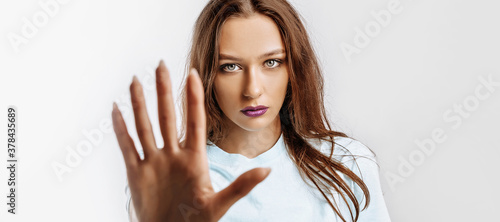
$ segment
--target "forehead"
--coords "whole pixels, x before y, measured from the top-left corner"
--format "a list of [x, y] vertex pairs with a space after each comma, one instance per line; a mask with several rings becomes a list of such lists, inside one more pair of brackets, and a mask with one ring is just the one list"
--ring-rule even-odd
[[283, 43], [278, 27], [272, 19], [264, 15], [257, 13], [247, 18], [237, 17], [232, 17], [225, 21], [222, 27], [219, 43], [219, 53], [228, 54], [244, 58], [256, 58], [265, 53], [278, 49], [285, 49]]

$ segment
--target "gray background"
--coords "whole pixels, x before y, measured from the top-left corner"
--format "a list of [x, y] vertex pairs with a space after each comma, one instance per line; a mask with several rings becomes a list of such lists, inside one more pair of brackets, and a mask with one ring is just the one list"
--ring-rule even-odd
[[[292, 3], [302, 15], [324, 71], [328, 113], [337, 130], [344, 131], [376, 151], [381, 169], [381, 181], [392, 220], [409, 222], [472, 221], [494, 221], [500, 195], [499, 164], [500, 144], [500, 74], [498, 64], [500, 57], [499, 3], [495, 1], [408, 0], [394, 1], [295, 1]], [[144, 83], [151, 119], [157, 118], [153, 75], [159, 60], [164, 59], [172, 74], [174, 85], [179, 87], [194, 22], [206, 1], [115, 0], [61, 1], [58, 9], [49, 14], [41, 7], [50, 0], [4, 1], [0, 2], [0, 94], [3, 119], [9, 104], [19, 108], [19, 157], [18, 216], [7, 215], [5, 207], [0, 212], [1, 221], [32, 221], [36, 220], [69, 221], [125, 221], [125, 166], [114, 135], [109, 125], [112, 104], [115, 100], [124, 114], [130, 131], [134, 132], [128, 88], [134, 73]], [[37, 18], [36, 31], [23, 36], [24, 19], [31, 22]], [[5, 167], [0, 172], [0, 193], [7, 193]], [[372, 35], [356, 45], [358, 29], [366, 34], [367, 26]], [[9, 39], [16, 35], [25, 38], [26, 42], [16, 47]], [[342, 50], [347, 44], [358, 48], [357, 53], [348, 56]], [[380, 21], [374, 16], [392, 9], [391, 18]], [[6, 129], [2, 126], [0, 141], [6, 141]], [[489, 79], [495, 83], [488, 90], [483, 82]], [[68, 171], [58, 174], [54, 167], [62, 166]], [[6, 152], [0, 152], [0, 160], [6, 161]], [[158, 123], [153, 121], [154, 130], [159, 135]], [[463, 113], [456, 111], [461, 105]]]

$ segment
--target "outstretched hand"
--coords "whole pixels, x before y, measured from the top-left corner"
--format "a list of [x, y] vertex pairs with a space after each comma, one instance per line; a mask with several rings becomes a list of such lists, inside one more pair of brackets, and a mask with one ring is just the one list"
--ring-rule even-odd
[[266, 178], [271, 169], [257, 168], [245, 172], [226, 188], [216, 194], [210, 182], [208, 163], [206, 152], [206, 116], [204, 102], [204, 93], [201, 80], [196, 70], [192, 69], [187, 79], [187, 127], [185, 143], [182, 147], [177, 138], [176, 119], [169, 72], [162, 60], [156, 70], [159, 125], [165, 146], [159, 149], [156, 144], [151, 125], [147, 112], [142, 86], [134, 76], [130, 89], [137, 133], [144, 152], [144, 160], [140, 158], [136, 150], [134, 143], [129, 134], [123, 118], [116, 104], [113, 104], [113, 110], [112, 114], [115, 133], [124, 158], [133, 204], [139, 221], [192, 221], [218, 221], [229, 209], [234, 203], [249, 193], [255, 186]]

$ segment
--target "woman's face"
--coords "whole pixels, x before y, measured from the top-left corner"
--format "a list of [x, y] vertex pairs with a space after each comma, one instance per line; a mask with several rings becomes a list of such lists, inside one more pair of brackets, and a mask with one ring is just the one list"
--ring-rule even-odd
[[[219, 58], [218, 69], [215, 80], [215, 93], [218, 104], [226, 117], [225, 121], [231, 121], [242, 129], [249, 131], [259, 131], [280, 120], [278, 115], [285, 97], [289, 77], [287, 69], [285, 48], [277, 25], [268, 17], [261, 14], [256, 14], [247, 18], [232, 17], [227, 20], [222, 27], [219, 45]], [[268, 108], [263, 115], [256, 116], [241, 111], [248, 106], [264, 106]]]

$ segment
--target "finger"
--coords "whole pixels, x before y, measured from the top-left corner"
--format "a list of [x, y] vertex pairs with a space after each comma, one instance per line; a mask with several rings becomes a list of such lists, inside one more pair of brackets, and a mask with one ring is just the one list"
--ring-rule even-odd
[[165, 146], [164, 147], [165, 150], [170, 150], [177, 149], [178, 145], [176, 122], [175, 109], [172, 94], [172, 90], [169, 71], [161, 59], [159, 66], [156, 70], [156, 83], [158, 103], [158, 109], [159, 123], [161, 132]]
[[147, 111], [142, 87], [138, 80], [134, 75], [132, 83], [130, 87], [131, 97], [135, 120], [136, 128], [139, 138], [143, 148], [144, 154], [145, 159], [154, 152], [157, 151], [157, 148]]
[[220, 209], [220, 213], [225, 214], [230, 207], [240, 199], [248, 194], [256, 185], [264, 180], [269, 174], [271, 170], [270, 168], [256, 168], [246, 172], [240, 176], [231, 184], [227, 187], [216, 194], [213, 200], [213, 205]]
[[113, 103], [113, 109], [112, 114], [113, 126], [120, 148], [123, 155], [126, 166], [128, 171], [138, 166], [140, 159], [132, 139], [128, 133], [124, 120], [116, 104], [117, 103]]
[[204, 95], [203, 88], [201, 80], [197, 71], [193, 68], [191, 70], [187, 80], [187, 122], [186, 143], [186, 147], [195, 149], [199, 151], [203, 151], [204, 146], [206, 143], [206, 118], [204, 100]]

